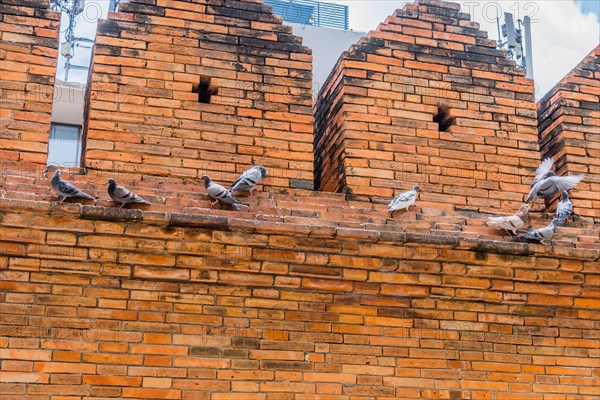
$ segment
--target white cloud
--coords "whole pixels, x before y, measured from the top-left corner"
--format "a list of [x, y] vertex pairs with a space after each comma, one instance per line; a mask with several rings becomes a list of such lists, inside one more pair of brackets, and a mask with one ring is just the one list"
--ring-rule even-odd
[[[481, 29], [487, 31], [489, 38], [497, 39], [497, 28], [494, 19], [497, 11], [514, 13], [516, 19], [528, 15], [538, 22], [532, 23], [532, 35], [534, 59], [534, 72], [537, 89], [536, 97], [540, 98], [560, 80], [600, 42], [600, 25], [594, 13], [582, 11], [581, 1], [599, 1], [595, 0], [559, 0], [532, 1], [528, 0], [483, 1], [471, 0], [458, 0], [462, 5], [462, 11], [471, 13], [472, 20], [481, 23]], [[333, 2], [350, 6], [350, 27], [356, 31], [366, 32], [375, 28], [396, 10], [413, 1], [351, 0], [332, 1]], [[87, 0], [84, 15], [77, 18], [76, 36], [94, 37], [97, 15], [100, 8], [105, 18], [108, 6], [108, 0]], [[79, 48], [72, 63], [82, 65], [89, 59], [89, 50]], [[75, 70], [71, 72], [71, 79], [85, 83], [88, 72]], [[58, 77], [62, 78], [64, 74], [64, 60], [60, 60]]]
[[[523, 18], [528, 15], [537, 22], [532, 23], [532, 35], [534, 62], [534, 75], [537, 88], [536, 97], [540, 98], [571, 70], [576, 65], [600, 42], [600, 26], [594, 13], [584, 13], [580, 5], [572, 0], [550, 0], [542, 1], [520, 0], [493, 1], [459, 0], [463, 12], [470, 12], [472, 20], [480, 23], [481, 29], [488, 32], [488, 38], [498, 39], [496, 20], [497, 9], [500, 13], [511, 12], [516, 18]], [[373, 29], [389, 15], [411, 1], [349, 0], [333, 2], [350, 6], [350, 27], [356, 30], [365, 32]]]

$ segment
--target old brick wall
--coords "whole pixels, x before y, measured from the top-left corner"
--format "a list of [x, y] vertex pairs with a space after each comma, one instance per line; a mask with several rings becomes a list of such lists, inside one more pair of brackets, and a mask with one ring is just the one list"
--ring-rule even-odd
[[[269, 7], [255, 1], [134, 1], [119, 6], [119, 12], [99, 23], [91, 81], [85, 165], [89, 170], [114, 171], [152, 180], [153, 176], [165, 181], [200, 178], [205, 172], [220, 181], [231, 182], [252, 164], [264, 164], [271, 174], [270, 185], [275, 188], [312, 188], [313, 174], [312, 152], [313, 130], [312, 101], [312, 59], [310, 50], [302, 46], [300, 38], [291, 35], [291, 28], [281, 24], [281, 19], [272, 14]], [[218, 94], [212, 96], [209, 103], [200, 103], [197, 87], [203, 78], [211, 78], [211, 87], [218, 88]]]
[[525, 78], [524, 71], [515, 67], [496, 46], [469, 16], [461, 12], [459, 4], [432, 0], [420, 0], [399, 10], [342, 56], [322, 91], [316, 107], [315, 148], [316, 187], [321, 190], [348, 192], [359, 198], [389, 197], [418, 183], [424, 188], [421, 198], [426, 201], [484, 208], [517, 208], [526, 195], [533, 172], [539, 163], [533, 81]]
[[[228, 216], [146, 212], [69, 204], [57, 207], [51, 203], [0, 199], [0, 377], [3, 398], [51, 399], [118, 398], [163, 399], [325, 399], [333, 400], [442, 398], [447, 399], [597, 399], [600, 394], [600, 295], [598, 231], [560, 227], [554, 247], [504, 241], [492, 236], [453, 232], [429, 221], [465, 218], [460, 214], [424, 213], [418, 221], [404, 221], [402, 227], [375, 222], [359, 228], [322, 218], [337, 209], [340, 216], [360, 212], [344, 200], [314, 198], [312, 210], [320, 214], [284, 222]], [[279, 203], [282, 211], [306, 207], [308, 199]], [[468, 225], [478, 220], [470, 215]]]
[[54, 82], [58, 53], [59, 17], [57, 13], [50, 11], [48, 0], [3, 0], [0, 4], [0, 158], [5, 166], [9, 161], [24, 164], [45, 165], [47, 158], [47, 147], [50, 131], [50, 120], [54, 90]]
[[585, 174], [587, 178], [570, 193], [577, 215], [594, 219], [600, 222], [600, 44], [546, 95], [538, 102], [539, 137], [542, 158], [553, 157], [556, 163], [555, 170], [560, 175]]

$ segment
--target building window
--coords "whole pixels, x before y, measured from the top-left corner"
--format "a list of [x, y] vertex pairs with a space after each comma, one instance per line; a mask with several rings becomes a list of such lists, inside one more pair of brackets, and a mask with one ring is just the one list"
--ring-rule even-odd
[[48, 157], [47, 164], [64, 167], [79, 167], [81, 154], [81, 127], [74, 125], [52, 124], [48, 148]]

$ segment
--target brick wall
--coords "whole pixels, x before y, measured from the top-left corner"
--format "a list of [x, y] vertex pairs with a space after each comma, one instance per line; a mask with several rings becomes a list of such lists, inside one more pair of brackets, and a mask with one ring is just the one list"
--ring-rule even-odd
[[47, 147], [50, 130], [50, 120], [54, 90], [55, 73], [58, 54], [59, 17], [57, 13], [49, 11], [49, 2], [45, 0], [3, 0], [0, 5], [0, 159], [4, 162], [19, 162], [25, 164], [45, 164], [47, 159]]
[[600, 222], [600, 44], [546, 95], [538, 104], [539, 136], [542, 158], [553, 157], [556, 163], [555, 169], [559, 175], [586, 174], [586, 179], [571, 193], [576, 215], [593, 218]]
[[[254, 1], [224, 1], [215, 3], [170, 1], [134, 1], [119, 6], [119, 13], [110, 15], [108, 20], [99, 22], [91, 81], [85, 164], [89, 170], [129, 172], [131, 176], [159, 177], [161, 181], [194, 180], [207, 173], [217, 180], [231, 182], [251, 165], [259, 163], [268, 167], [271, 175], [269, 185], [278, 188], [312, 188], [313, 174], [312, 152], [313, 128], [311, 81], [312, 71], [312, 54], [267, 7]], [[207, 83], [210, 78], [211, 92], [218, 91], [207, 104], [199, 102], [199, 82]]]
[[429, 0], [420, 0], [415, 4], [408, 4], [343, 54], [322, 91], [316, 107], [315, 148], [316, 186], [321, 190], [352, 193], [358, 198], [389, 197], [420, 182], [423, 189], [421, 200], [484, 208], [517, 208], [527, 194], [533, 172], [539, 163], [533, 81], [525, 78], [523, 70], [515, 67], [504, 55], [469, 16], [461, 12], [459, 4]]
[[[554, 247], [479, 238], [458, 231], [451, 235], [422, 229], [426, 220], [443, 219], [438, 212], [405, 224], [403, 233], [393, 226], [370, 224], [368, 229], [352, 229], [340, 222], [333, 225], [319, 215], [285, 223], [220, 216], [116, 210], [107, 208], [0, 199], [0, 346], [2, 394], [5, 398], [49, 399], [84, 398], [197, 399], [326, 399], [330, 400], [443, 398], [448, 399], [597, 399], [600, 395], [598, 231], [560, 227]], [[340, 209], [338, 201], [319, 199], [313, 210]], [[295, 207], [309, 206], [306, 198]]]

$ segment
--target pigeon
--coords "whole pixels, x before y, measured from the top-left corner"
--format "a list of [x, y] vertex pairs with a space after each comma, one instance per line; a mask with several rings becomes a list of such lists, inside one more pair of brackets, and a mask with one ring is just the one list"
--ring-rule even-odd
[[243, 173], [234, 183], [229, 190], [232, 192], [242, 190], [248, 190], [251, 196], [255, 186], [264, 178], [269, 176], [267, 171], [264, 167], [260, 165], [256, 165]]
[[556, 175], [550, 171], [554, 164], [554, 160], [551, 158], [545, 158], [540, 165], [536, 171], [535, 177], [530, 186], [532, 189], [540, 180], [548, 178]]
[[231, 192], [222, 186], [211, 181], [211, 179], [205, 175], [201, 178], [204, 182], [205, 186], [208, 196], [216, 200], [213, 202], [211, 202], [211, 207], [218, 202], [226, 203], [232, 205], [234, 209], [238, 210], [237, 204], [242, 204], [239, 200], [233, 196]]
[[109, 178], [107, 182], [105, 182], [109, 184], [108, 189], [108, 193], [111, 198], [117, 203], [118, 203], [117, 208], [121, 208], [128, 204], [145, 204], [149, 205], [151, 203], [137, 195], [138, 194], [133, 193], [123, 186], [119, 186], [113, 178]]
[[553, 235], [558, 222], [557, 219], [553, 219], [548, 226], [537, 229], [531, 229], [522, 233], [517, 237], [527, 239], [536, 240], [545, 245], [549, 245], [551, 239]]
[[544, 199], [550, 198], [558, 193], [570, 190], [583, 180], [584, 175], [577, 175], [575, 176], [549, 176], [538, 181], [532, 188], [527, 198], [526, 203], [539, 198]]
[[570, 200], [568, 196], [568, 192], [565, 190], [562, 194], [562, 200], [558, 203], [556, 211], [557, 217], [556, 216], [557, 222], [557, 226], [564, 226], [568, 218], [573, 212], [573, 204]]
[[407, 212], [409, 207], [415, 203], [418, 194], [421, 190], [419, 185], [415, 185], [411, 190], [398, 195], [390, 202], [389, 207], [389, 211], [393, 212], [397, 210], [405, 208]]
[[514, 235], [516, 235], [516, 230], [522, 228], [525, 223], [524, 218], [525, 220], [530, 209], [530, 206], [527, 204], [523, 204], [515, 215], [510, 216], [496, 217], [489, 217], [488, 220], [487, 225], [494, 228], [499, 229], [503, 229], [510, 232]]
[[61, 178], [61, 170], [56, 170], [54, 176], [51, 181], [51, 185], [53, 189], [58, 195], [61, 203], [67, 198], [81, 198], [95, 200], [94, 197], [82, 191], [70, 183], [66, 181]]

